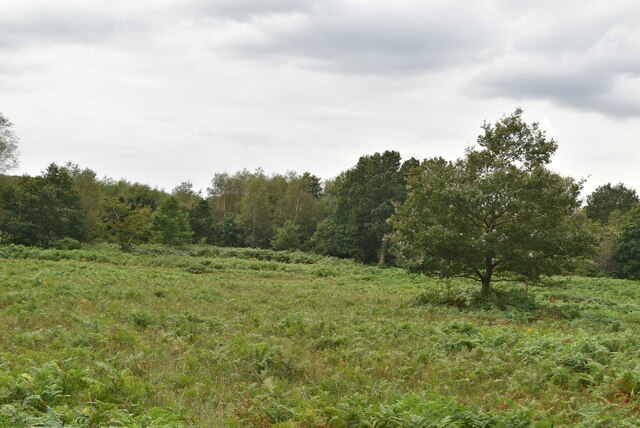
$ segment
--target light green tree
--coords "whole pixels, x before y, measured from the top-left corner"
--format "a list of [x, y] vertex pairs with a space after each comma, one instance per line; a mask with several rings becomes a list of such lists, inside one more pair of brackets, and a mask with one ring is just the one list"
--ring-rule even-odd
[[102, 237], [107, 240], [118, 244], [123, 251], [128, 251], [136, 244], [148, 241], [151, 234], [151, 227], [153, 218], [151, 208], [147, 206], [132, 207], [128, 204], [113, 198], [108, 198], [102, 203], [101, 233]]
[[270, 241], [273, 236], [273, 224], [274, 204], [271, 189], [273, 182], [260, 170], [249, 177], [246, 183], [243, 197], [240, 204], [240, 213], [237, 219], [237, 224], [241, 232], [245, 244], [251, 247], [260, 247], [264, 248], [268, 247]]
[[18, 166], [17, 157], [17, 149], [18, 139], [12, 129], [13, 125], [7, 117], [0, 113], [0, 173], [4, 173]]

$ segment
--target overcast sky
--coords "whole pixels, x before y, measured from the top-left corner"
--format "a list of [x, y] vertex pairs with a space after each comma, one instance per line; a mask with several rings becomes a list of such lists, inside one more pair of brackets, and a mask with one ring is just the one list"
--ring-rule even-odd
[[51, 162], [70, 161], [95, 170], [98, 174], [156, 185], [170, 190], [182, 181], [191, 180], [196, 188], [205, 188], [215, 172], [263, 167], [266, 172], [308, 171], [327, 179], [354, 165], [359, 156], [389, 149], [398, 151], [405, 157], [460, 157], [466, 146], [474, 143], [484, 119], [491, 122], [521, 106], [528, 121], [537, 121], [560, 145], [552, 167], [564, 175], [587, 178], [585, 193], [606, 182], [621, 182], [640, 190], [640, 3], [636, 0], [393, 0], [148, 0], [71, 1], [1, 0], [0, 5], [0, 111], [12, 120], [20, 140], [20, 173], [37, 174]]

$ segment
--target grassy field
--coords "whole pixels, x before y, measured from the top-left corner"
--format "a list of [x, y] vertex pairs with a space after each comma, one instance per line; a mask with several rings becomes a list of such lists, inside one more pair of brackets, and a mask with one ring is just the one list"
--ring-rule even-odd
[[166, 254], [160, 249], [149, 248], [126, 254], [107, 248], [67, 251], [0, 246], [0, 426], [133, 426], [424, 427], [463, 427], [640, 426], [640, 282], [575, 277], [548, 279], [525, 295], [520, 284], [506, 284], [490, 300], [478, 297], [475, 283], [445, 281], [410, 275], [399, 269], [383, 269], [315, 256], [254, 250], [199, 248]]

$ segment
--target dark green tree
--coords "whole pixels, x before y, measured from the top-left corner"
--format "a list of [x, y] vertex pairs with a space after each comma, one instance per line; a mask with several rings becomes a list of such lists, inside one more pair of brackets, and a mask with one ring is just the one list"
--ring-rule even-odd
[[170, 196], [162, 190], [156, 188], [152, 188], [148, 185], [139, 183], [132, 183], [126, 180], [117, 180], [106, 179], [102, 181], [103, 193], [106, 197], [114, 197], [128, 204], [133, 208], [148, 206], [152, 211], [156, 211], [163, 200]]
[[640, 279], [640, 205], [637, 205], [627, 213], [620, 221], [620, 233], [616, 241], [614, 249], [614, 258], [622, 274], [621, 276], [636, 279]]
[[538, 124], [527, 125], [522, 118], [522, 110], [518, 109], [512, 115], [504, 117], [493, 125], [485, 123], [482, 128], [484, 132], [478, 137], [478, 146], [468, 148], [465, 157], [454, 162], [438, 158], [425, 160], [419, 167], [414, 168], [408, 183], [408, 194], [406, 202], [400, 206], [390, 222], [396, 230], [393, 236], [402, 264], [414, 270], [446, 276], [457, 276], [471, 278], [481, 283], [483, 292], [489, 292], [492, 281], [501, 280], [525, 279], [535, 281], [540, 275], [560, 273], [574, 257], [588, 255], [596, 240], [587, 223], [574, 215], [580, 206], [578, 198], [582, 184], [567, 177], [562, 177], [546, 168], [557, 148], [556, 142], [539, 129]]
[[296, 225], [291, 221], [287, 220], [282, 227], [277, 230], [274, 238], [271, 242], [271, 247], [275, 250], [284, 250], [291, 251], [299, 249], [302, 241], [301, 236], [300, 227]]
[[229, 247], [240, 246], [240, 232], [237, 226], [237, 215], [229, 214], [219, 222], [214, 224], [213, 229], [213, 244], [220, 246]]
[[628, 212], [634, 205], [639, 203], [640, 201], [635, 190], [627, 188], [621, 183], [614, 185], [608, 183], [599, 187], [587, 197], [586, 211], [588, 218], [599, 221], [604, 224], [608, 223], [612, 214], [616, 213], [619, 215]]
[[153, 229], [157, 234], [156, 240], [166, 246], [177, 246], [186, 244], [190, 242], [193, 233], [190, 228], [187, 214], [182, 211], [178, 200], [175, 196], [171, 196], [162, 202], [158, 210], [155, 214], [153, 222]]
[[299, 178], [306, 184], [305, 191], [315, 198], [320, 198], [323, 194], [322, 186], [322, 182], [320, 178], [308, 172], [306, 172]]
[[199, 202], [188, 211], [190, 228], [193, 232], [192, 240], [195, 243], [201, 242], [212, 243], [213, 236], [213, 213], [209, 202], [205, 199], [200, 198]]
[[5, 235], [11, 236], [12, 242], [25, 245], [49, 247], [56, 241], [65, 238], [71, 238], [80, 241], [86, 237], [86, 228], [85, 215], [80, 195], [68, 170], [55, 164], [51, 164], [41, 176], [35, 177], [21, 176], [14, 185], [6, 189], [2, 197], [3, 218], [1, 227]]
[[379, 261], [383, 265], [388, 251], [386, 235], [392, 230], [386, 221], [394, 211], [394, 203], [404, 201], [406, 195], [405, 188], [405, 175], [402, 173], [410, 167], [402, 168], [400, 153], [393, 151], [385, 151], [384, 153], [361, 157], [356, 166], [337, 177], [328, 192], [329, 202], [327, 218], [319, 225], [314, 239], [317, 251], [325, 254], [346, 257], [352, 257], [367, 262]]

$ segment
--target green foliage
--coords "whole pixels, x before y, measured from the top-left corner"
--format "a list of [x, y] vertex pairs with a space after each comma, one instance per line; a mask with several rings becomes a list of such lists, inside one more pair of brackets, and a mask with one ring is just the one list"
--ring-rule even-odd
[[[274, 220], [278, 229], [282, 228], [288, 222], [298, 227], [301, 242], [308, 241], [316, 230], [318, 223], [322, 220], [324, 212], [323, 202], [320, 200], [321, 192], [320, 178], [307, 173], [300, 176], [291, 172], [286, 178], [286, 189], [284, 193], [278, 200], [275, 207]], [[297, 244], [296, 248], [301, 245]]]
[[189, 211], [199, 204], [202, 199], [199, 192], [193, 191], [193, 184], [189, 181], [182, 182], [172, 190], [171, 195], [177, 198], [179, 202], [180, 206], [185, 208]]
[[1, 198], [2, 232], [10, 236], [13, 243], [49, 247], [52, 242], [64, 238], [71, 238], [82, 241], [87, 235], [85, 216], [80, 197], [69, 172], [66, 168], [51, 164], [41, 176], [32, 178], [27, 176], [20, 177], [14, 185], [4, 190]]
[[192, 239], [194, 243], [202, 242], [213, 243], [213, 213], [209, 203], [207, 200], [201, 198], [188, 212], [190, 229], [193, 231]]
[[178, 199], [172, 196], [163, 201], [154, 216], [152, 229], [157, 232], [157, 241], [166, 246], [178, 246], [186, 244], [190, 241], [193, 233], [190, 228], [188, 220], [188, 215], [181, 210]]
[[589, 218], [600, 222], [604, 224], [608, 223], [613, 213], [623, 214], [629, 211], [634, 205], [639, 203], [640, 201], [635, 190], [627, 188], [621, 183], [614, 185], [608, 183], [599, 187], [587, 197], [586, 211]]
[[124, 180], [115, 181], [110, 179], [106, 179], [101, 181], [104, 197], [111, 197], [129, 205], [132, 208], [150, 207], [151, 211], [156, 211], [163, 200], [169, 197], [165, 192], [156, 188], [152, 188], [146, 184], [134, 183]]
[[240, 203], [242, 199], [247, 180], [251, 173], [246, 169], [236, 173], [232, 176], [226, 172], [222, 173], [215, 173], [211, 183], [211, 187], [206, 190], [213, 207], [213, 212], [215, 220], [219, 222], [227, 218], [238, 214], [240, 210]]
[[[379, 261], [384, 265], [384, 258], [387, 252], [385, 235], [392, 230], [386, 221], [394, 211], [394, 202], [402, 202], [405, 197], [405, 171], [410, 168], [401, 165], [399, 152], [385, 151], [384, 153], [361, 157], [356, 166], [340, 175], [333, 184], [329, 193], [328, 217], [319, 227], [314, 240], [318, 252], [325, 254], [345, 257], [351, 257], [368, 262]], [[411, 159], [405, 164], [412, 165]]]
[[620, 221], [620, 234], [616, 242], [614, 257], [619, 266], [623, 276], [631, 278], [640, 278], [640, 206], [636, 206]]
[[317, 230], [312, 239], [314, 250], [320, 254], [330, 255], [345, 258], [353, 257], [358, 251], [358, 245], [357, 230], [355, 225], [343, 222], [333, 215], [330, 214], [325, 220], [319, 224]]
[[465, 158], [450, 162], [441, 158], [427, 159], [418, 167], [413, 169], [408, 185], [408, 196], [406, 202], [398, 207], [391, 223], [396, 229], [393, 237], [403, 264], [413, 270], [434, 273], [444, 276], [459, 276], [471, 278], [481, 282], [485, 293], [495, 278], [523, 278], [534, 281], [544, 274], [559, 274], [574, 257], [588, 254], [596, 240], [587, 221], [575, 214], [579, 206], [580, 184], [550, 171], [546, 167], [557, 147], [555, 141], [548, 139], [536, 124], [528, 125], [522, 120], [522, 112], [519, 108], [511, 115], [503, 118], [494, 125], [483, 124], [484, 133], [478, 137], [478, 148], [468, 148]]
[[613, 219], [605, 225], [596, 220], [592, 226], [595, 234], [598, 238], [598, 244], [593, 255], [588, 263], [584, 263], [577, 268], [579, 272], [592, 276], [604, 276], [618, 278], [622, 277], [622, 274], [619, 263], [615, 260], [616, 244], [620, 233], [618, 219]]
[[242, 233], [244, 244], [250, 247], [260, 247], [264, 248], [268, 247], [269, 242], [273, 235], [273, 224], [274, 206], [271, 201], [279, 199], [272, 193], [273, 189], [269, 179], [260, 170], [257, 173], [248, 177], [241, 202], [239, 215], [237, 219], [237, 223]]
[[[383, 269], [319, 255], [261, 249], [200, 246], [165, 249], [158, 245], [142, 245], [129, 253], [105, 244], [74, 251], [0, 245], [0, 317], [3, 352], [0, 356], [0, 426], [176, 426], [394, 426], [638, 426], [640, 319], [640, 282], [594, 278], [547, 278], [524, 293], [522, 284], [499, 284], [490, 296], [482, 295], [472, 282], [463, 280], [439, 281], [393, 268]], [[424, 292], [418, 306], [415, 297]]]
[[9, 119], [0, 112], [0, 173], [4, 173], [18, 166], [17, 157], [17, 149], [18, 139], [12, 129], [13, 123], [11, 123]]
[[62, 250], [73, 250], [80, 249], [81, 243], [77, 240], [72, 238], [66, 237], [51, 243], [51, 247]]
[[299, 249], [301, 245], [301, 236], [300, 227], [296, 225], [288, 219], [281, 228], [277, 230], [274, 238], [271, 242], [271, 247], [275, 250], [286, 250], [291, 251]]
[[95, 172], [87, 168], [82, 169], [77, 165], [68, 163], [64, 166], [69, 172], [73, 179], [74, 185], [80, 196], [81, 203], [84, 214], [84, 227], [87, 232], [87, 239], [94, 239], [99, 233], [99, 227], [102, 210], [102, 202], [104, 197], [102, 186]]
[[101, 228], [101, 235], [107, 240], [118, 244], [122, 250], [130, 250], [134, 245], [148, 241], [151, 235], [152, 215], [150, 206], [141, 206], [133, 208], [128, 204], [112, 198], [104, 201], [102, 207], [103, 213], [100, 224]]
[[212, 230], [212, 243], [216, 245], [229, 247], [238, 246], [240, 245], [240, 232], [237, 225], [237, 216], [233, 215], [228, 215], [219, 222], [213, 225]]

